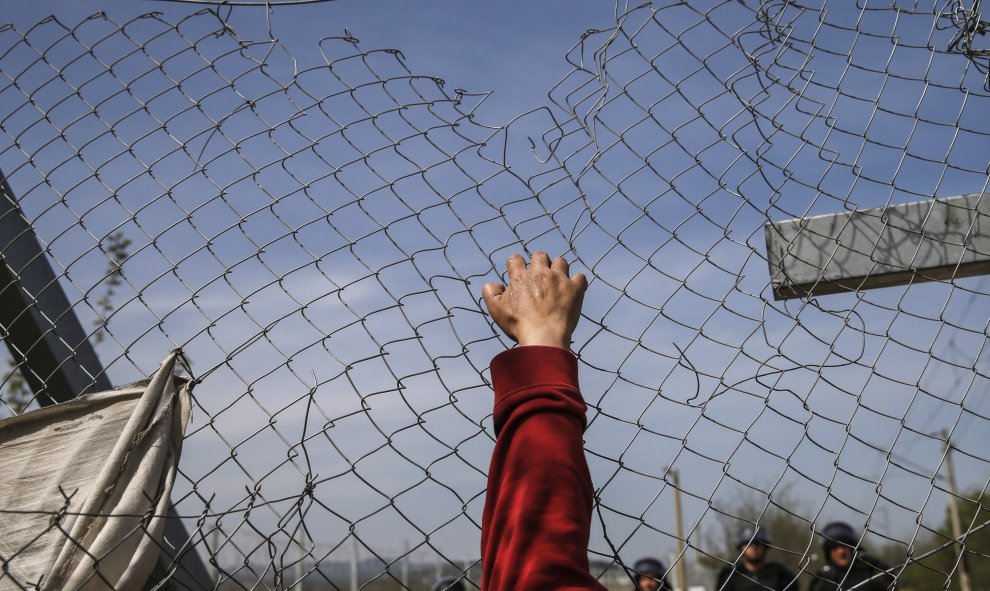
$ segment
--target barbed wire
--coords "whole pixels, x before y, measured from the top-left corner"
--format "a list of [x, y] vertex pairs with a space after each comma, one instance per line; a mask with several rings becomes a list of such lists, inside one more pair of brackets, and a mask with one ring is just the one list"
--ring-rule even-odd
[[[821, 527], [834, 518], [853, 523], [890, 564], [902, 585], [949, 585], [961, 562], [945, 553], [960, 548], [970, 565], [982, 566], [990, 467], [982, 438], [987, 426], [989, 286], [984, 276], [926, 281], [922, 270], [904, 286], [776, 301], [763, 228], [769, 222], [989, 191], [990, 125], [979, 1], [923, 9], [910, 2], [882, 6], [712, 0], [617, 6], [614, 26], [588, 30], [565, 55], [571, 71], [549, 91], [548, 102], [501, 125], [484, 122], [484, 94], [450, 89], [441, 78], [413, 72], [398, 49], [366, 49], [350, 31], [322, 39], [308, 55], [291, 51], [273, 32], [271, 2], [258, 39], [238, 34], [222, 5], [175, 17], [157, 12], [122, 22], [103, 12], [71, 25], [54, 16], [24, 30], [10, 24], [0, 28], [0, 167], [10, 187], [3, 210], [26, 221], [53, 270], [72, 307], [102, 363], [100, 375], [118, 385], [148, 376], [168, 349], [184, 350], [194, 382], [194, 411], [171, 501], [190, 536], [184, 549], [211, 566], [205, 589], [292, 588], [421, 588], [430, 576], [454, 573], [475, 587], [480, 579], [477, 550], [487, 465], [494, 439], [488, 361], [509, 344], [489, 321], [479, 300], [480, 286], [499, 277], [508, 253], [541, 250], [566, 256], [592, 278], [574, 348], [590, 410], [586, 447], [596, 487], [595, 567], [612, 588], [621, 588], [627, 562], [647, 553], [693, 566], [688, 580], [700, 584], [739, 557], [722, 533], [749, 523], [779, 528], [774, 548], [802, 579], [814, 577]], [[16, 344], [17, 319], [42, 306], [40, 293], [0, 324], [15, 367], [37, 384], [52, 379], [28, 363], [39, 343]], [[46, 390], [26, 400], [10, 395], [11, 371], [0, 397], [12, 413], [48, 402]], [[946, 505], [955, 500], [970, 519], [965, 535], [947, 531]], [[674, 494], [683, 497], [686, 531], [677, 532], [671, 510]], [[965, 466], [958, 492], [946, 472], [951, 457]], [[195, 588], [162, 571], [153, 584]], [[968, 245], [981, 229], [970, 226], [952, 238]], [[8, 295], [29, 270], [13, 267]], [[65, 310], [46, 316], [55, 334]]]

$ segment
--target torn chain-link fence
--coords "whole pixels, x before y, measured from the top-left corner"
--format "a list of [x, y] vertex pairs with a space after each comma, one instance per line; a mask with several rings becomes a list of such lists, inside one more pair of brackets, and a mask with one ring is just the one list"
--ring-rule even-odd
[[[10, 352], [0, 397], [8, 415], [149, 376], [167, 352], [181, 347], [189, 363], [193, 406], [173, 491], [171, 521], [182, 523], [150, 584], [195, 589], [424, 589], [443, 574], [477, 585], [479, 528], [493, 434], [488, 361], [509, 344], [486, 316], [479, 294], [513, 252], [542, 250], [569, 258], [592, 279], [574, 346], [590, 411], [586, 445], [597, 497], [592, 566], [611, 589], [631, 588], [623, 568], [642, 555], [656, 555], [690, 584], [711, 588], [718, 570], [738, 560], [734, 530], [758, 522], [775, 534], [774, 553], [807, 584], [822, 559], [820, 531], [829, 520], [848, 521], [861, 535], [862, 547], [884, 558], [902, 589], [942, 588], [990, 572], [988, 517], [990, 394], [990, 280], [985, 276], [990, 140], [986, 23], [979, 1], [858, 3], [710, 0], [618, 7], [614, 24], [587, 32], [564, 54], [571, 71], [550, 89], [547, 102], [501, 125], [485, 120], [482, 94], [452, 89], [439, 78], [410, 69], [399, 50], [366, 48], [350, 31], [315, 41], [306, 54], [277, 40], [279, 18], [293, 7], [170, 9], [122, 22], [103, 12], [73, 24], [54, 17], [28, 27], [0, 27], [0, 165], [5, 181], [0, 207], [0, 333]], [[839, 259], [823, 245], [842, 241], [803, 220], [853, 212], [877, 220], [877, 237], [848, 242], [869, 264], [852, 285], [823, 289]], [[788, 268], [768, 263], [768, 240], [786, 219], [821, 239], [810, 263], [792, 238], [781, 248], [822, 274], [780, 301]], [[929, 213], [891, 244], [882, 244], [899, 205], [968, 195], [970, 222], [934, 228]], [[976, 262], [948, 261], [935, 273], [917, 264], [925, 242], [965, 250]], [[242, 36], [228, 23], [230, 10], [251, 10], [276, 28], [265, 38]], [[885, 251], [912, 249], [896, 266], [898, 281], [878, 282]], [[1, 588], [33, 588], [3, 569]]]

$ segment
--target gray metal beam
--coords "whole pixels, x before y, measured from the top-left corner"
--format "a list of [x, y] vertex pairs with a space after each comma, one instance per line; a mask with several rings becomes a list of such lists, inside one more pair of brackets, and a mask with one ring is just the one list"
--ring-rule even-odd
[[[23, 215], [4, 175], [0, 170], [0, 334], [39, 404], [44, 406], [68, 400], [80, 394], [112, 389], [112, 385], [99, 359], [58, 281], [56, 275], [29, 222]], [[188, 541], [191, 537], [171, 506], [165, 528], [166, 545], [162, 548], [156, 573], [174, 572], [171, 579], [173, 589], [212, 589], [211, 576], [200, 556]]]
[[771, 279], [775, 300], [868, 289], [937, 280], [943, 280], [990, 273], [990, 192], [948, 198], [927, 200], [892, 206], [766, 223], [764, 228]]
[[80, 394], [110, 389], [111, 385], [88, 338], [56, 278], [55, 274], [29, 223], [22, 214], [6, 180], [0, 171], [0, 332], [26, 381], [42, 406], [68, 400]]

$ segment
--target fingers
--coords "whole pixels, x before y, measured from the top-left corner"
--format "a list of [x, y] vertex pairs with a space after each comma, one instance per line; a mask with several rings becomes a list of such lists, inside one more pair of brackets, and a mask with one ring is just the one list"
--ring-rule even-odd
[[531, 268], [541, 267], [546, 268], [551, 268], [551, 263], [549, 257], [546, 252], [541, 251], [537, 251], [532, 255], [530, 263]]
[[[542, 267], [557, 271], [569, 277], [569, 263], [564, 257], [560, 256], [555, 258], [552, 262], [546, 252], [542, 251], [537, 251], [532, 255], [529, 266], [531, 270]], [[517, 280], [527, 269], [526, 261], [524, 257], [518, 254], [514, 254], [509, 257], [506, 267], [511, 281]], [[586, 289], [588, 284], [587, 280], [583, 274], [579, 273], [569, 278], [583, 290]], [[487, 284], [483, 291], [488, 289], [488, 285], [497, 285], [495, 284]], [[499, 294], [506, 289], [502, 285]]]
[[583, 273], [577, 273], [572, 277], [570, 278], [580, 289], [582, 293], [587, 290], [588, 285], [588, 281]]
[[487, 306], [490, 310], [494, 307], [506, 288], [504, 285], [496, 283], [489, 283], [483, 286], [482, 293], [484, 299]]
[[526, 271], [526, 263], [524, 258], [518, 254], [513, 254], [508, 259], [506, 266], [510, 281], [515, 280]]

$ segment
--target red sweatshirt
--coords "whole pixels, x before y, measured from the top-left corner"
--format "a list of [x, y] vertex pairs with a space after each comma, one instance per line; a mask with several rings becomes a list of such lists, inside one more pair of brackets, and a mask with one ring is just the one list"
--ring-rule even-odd
[[586, 426], [585, 405], [578, 387], [577, 360], [569, 351], [555, 347], [529, 346], [504, 351], [492, 360], [491, 371], [495, 393], [494, 422], [497, 438], [489, 473], [487, 495], [482, 524], [482, 589], [486, 591], [605, 590], [589, 573], [588, 552], [593, 495], [591, 480], [583, 449], [583, 433]]

